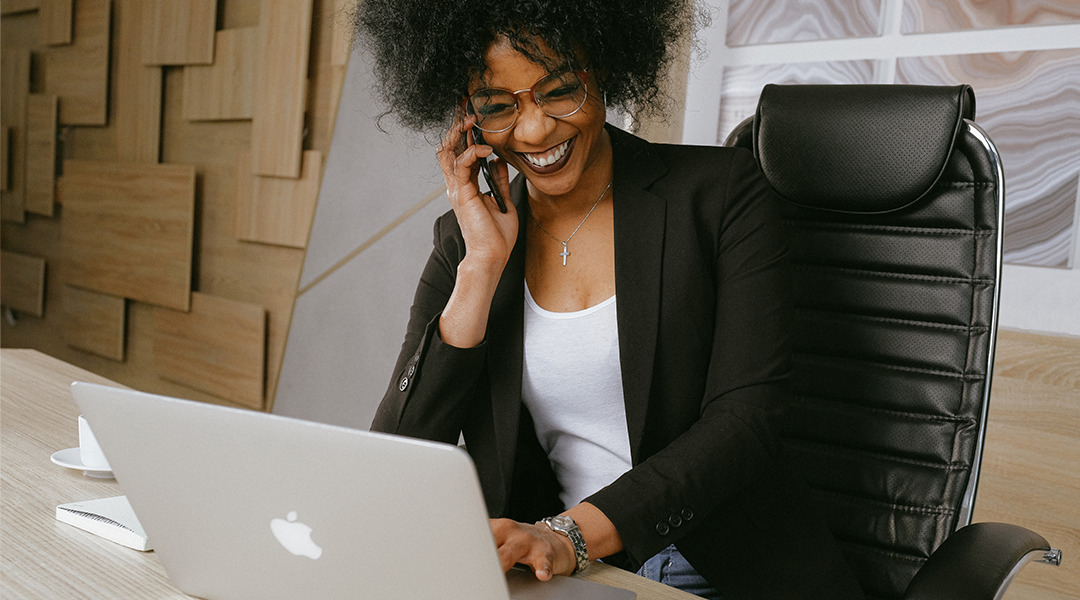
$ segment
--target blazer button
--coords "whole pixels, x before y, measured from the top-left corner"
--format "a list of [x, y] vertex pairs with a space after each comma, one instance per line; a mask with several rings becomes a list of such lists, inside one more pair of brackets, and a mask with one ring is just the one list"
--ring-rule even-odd
[[657, 523], [655, 530], [659, 535], [664, 536], [668, 535], [670, 532], [670, 528], [666, 522], [660, 521], [662, 522]]
[[684, 520], [690, 520], [694, 517], [694, 513], [691, 508], [687, 507], [681, 511], [681, 515]]
[[678, 514], [674, 514], [669, 517], [668, 521], [672, 527], [676, 528], [680, 527], [683, 522], [682, 518]]
[[406, 377], [402, 377], [402, 378], [399, 383], [399, 391], [400, 391], [404, 392], [408, 386], [409, 384], [409, 380], [407, 376]]

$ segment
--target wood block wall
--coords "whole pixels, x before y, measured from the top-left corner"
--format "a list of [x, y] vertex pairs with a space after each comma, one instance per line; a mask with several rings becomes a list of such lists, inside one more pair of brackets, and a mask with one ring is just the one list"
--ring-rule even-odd
[[274, 395], [323, 167], [329, 147], [349, 49], [348, 8], [353, 0], [0, 0], [0, 55], [3, 59], [2, 122], [2, 225], [4, 313], [0, 330], [3, 347], [32, 347], [139, 389], [206, 401], [258, 408], [269, 406]]

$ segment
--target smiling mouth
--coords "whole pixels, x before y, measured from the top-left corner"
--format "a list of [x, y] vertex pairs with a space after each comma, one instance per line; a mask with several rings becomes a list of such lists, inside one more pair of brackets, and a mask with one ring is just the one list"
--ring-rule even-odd
[[568, 157], [571, 152], [576, 137], [565, 141], [552, 149], [538, 153], [518, 153], [524, 158], [526, 163], [535, 171], [542, 172], [550, 172], [559, 169]]

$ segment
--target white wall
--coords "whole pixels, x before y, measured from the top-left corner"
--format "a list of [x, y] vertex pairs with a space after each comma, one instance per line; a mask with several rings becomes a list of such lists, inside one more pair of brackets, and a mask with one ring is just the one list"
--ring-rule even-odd
[[375, 119], [381, 112], [371, 94], [370, 68], [355, 54], [350, 61], [291, 324], [273, 410], [277, 414], [366, 429], [385, 390], [403, 337], [415, 287], [432, 245], [432, 224], [449, 206], [432, 145], [422, 137], [395, 126], [389, 117], [382, 122], [388, 133], [378, 130]]

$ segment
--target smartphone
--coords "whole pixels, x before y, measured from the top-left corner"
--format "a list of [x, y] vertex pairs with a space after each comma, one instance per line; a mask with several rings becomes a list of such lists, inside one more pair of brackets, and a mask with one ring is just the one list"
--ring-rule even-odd
[[[494, 177], [492, 176], [491, 169], [489, 162], [490, 157], [485, 157], [480, 159], [480, 165], [481, 171], [488, 186], [490, 195], [494, 198], [498, 208], [503, 213], [507, 213], [507, 207], [505, 201], [496, 185]], [[483, 138], [481, 130], [474, 126], [471, 130], [476, 144], [484, 144]], [[471, 107], [469, 113], [472, 114]]]

